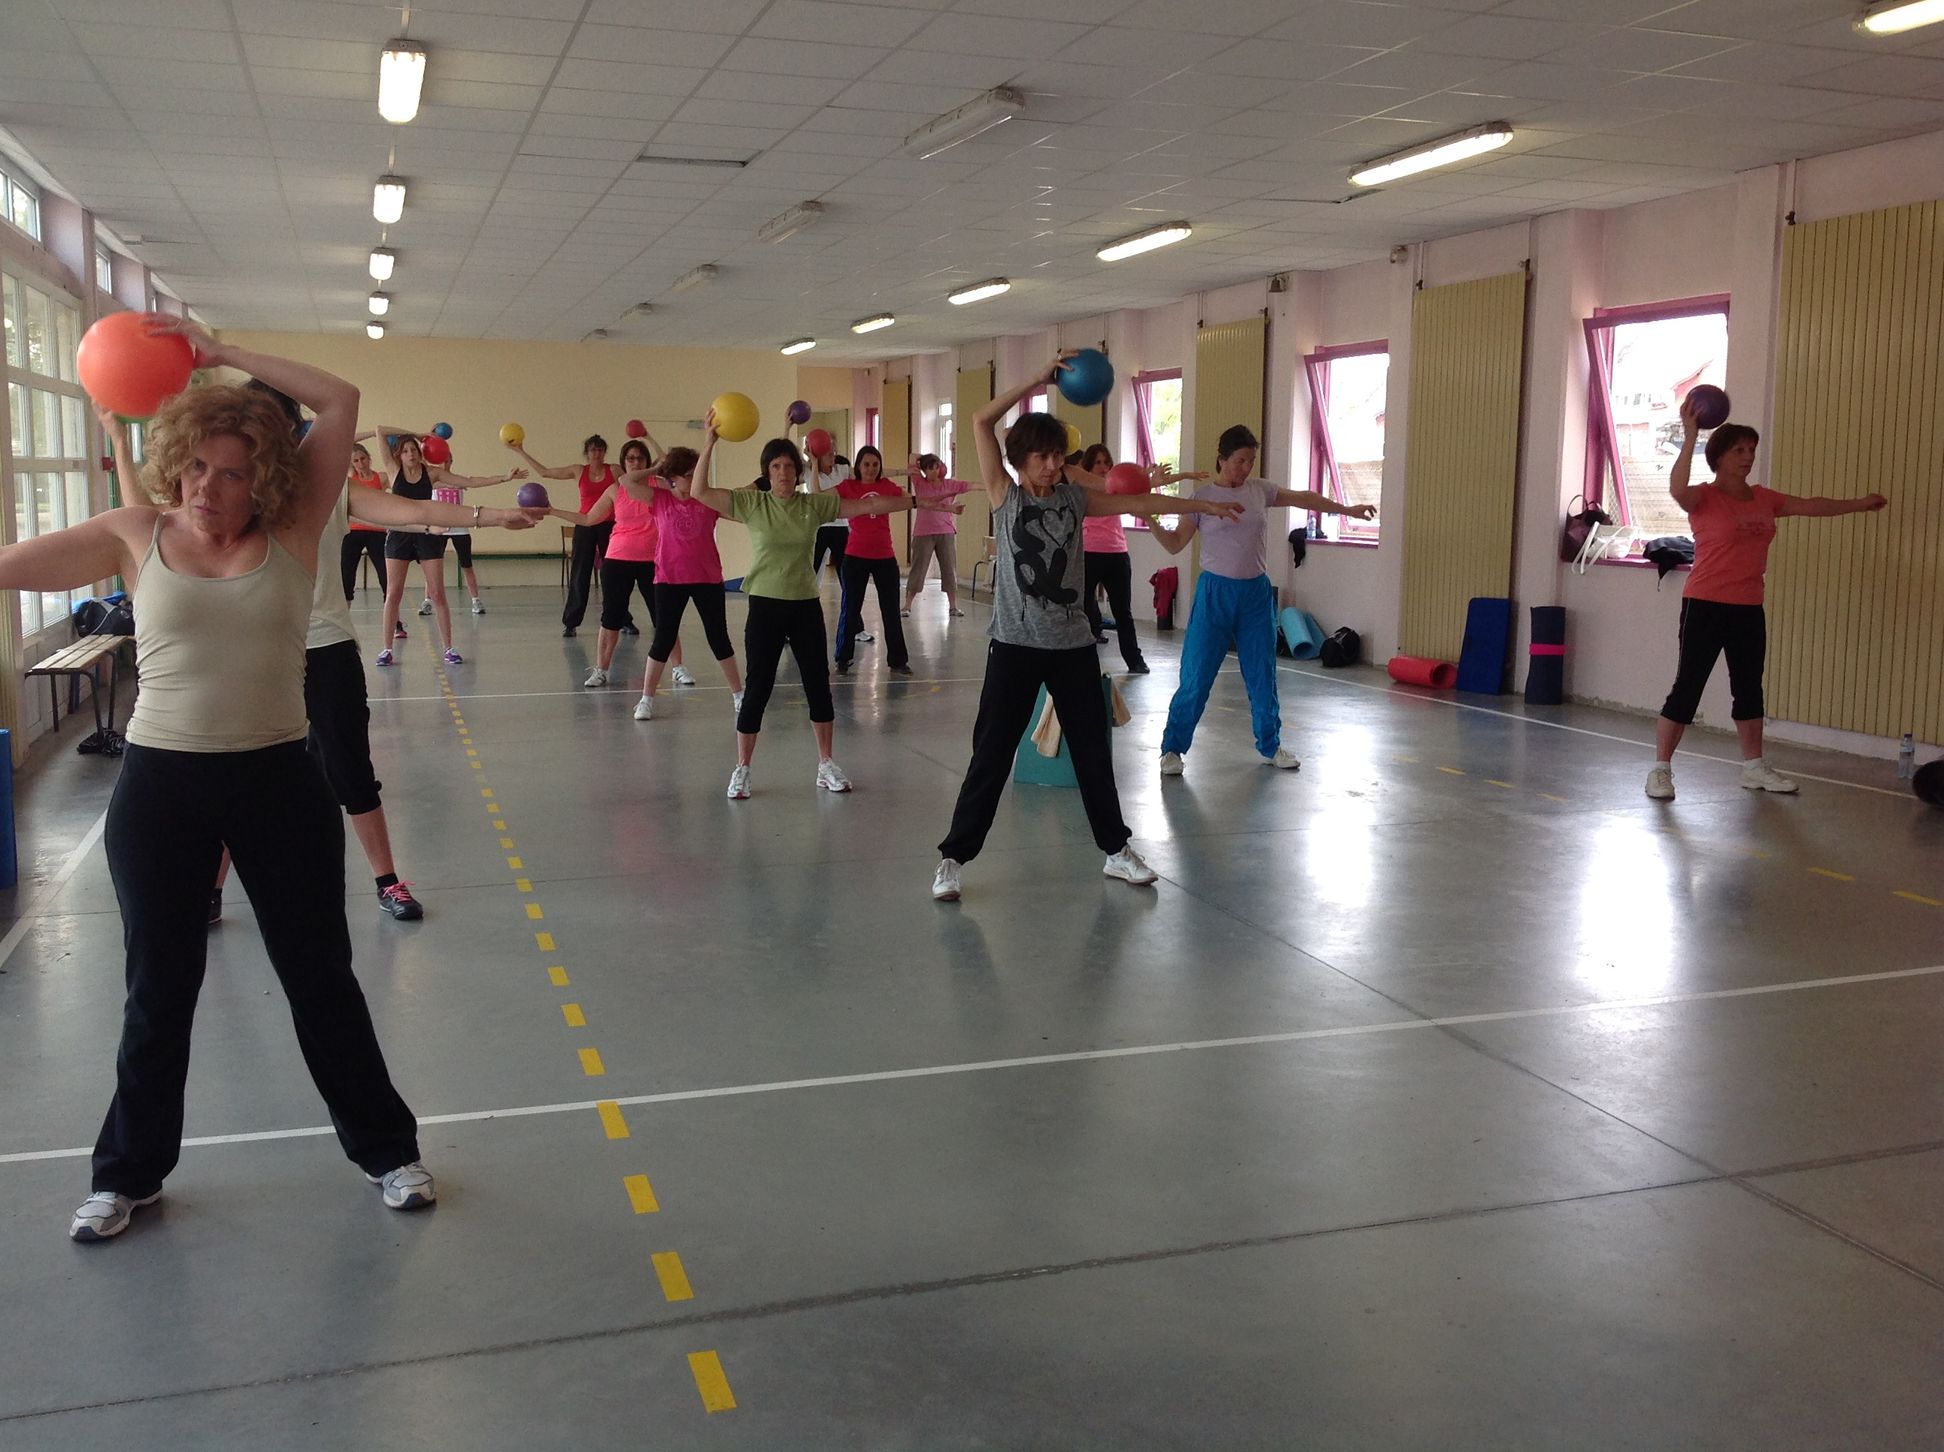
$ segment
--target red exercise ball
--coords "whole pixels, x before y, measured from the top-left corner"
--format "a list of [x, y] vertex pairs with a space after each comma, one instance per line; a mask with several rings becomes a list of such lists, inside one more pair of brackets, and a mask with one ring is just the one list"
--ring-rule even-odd
[[134, 419], [145, 419], [155, 414], [163, 403], [188, 385], [196, 358], [188, 338], [172, 334], [150, 334], [147, 313], [119, 312], [100, 319], [88, 328], [80, 343], [76, 360], [79, 379], [92, 398], [115, 414]]
[[1122, 462], [1111, 467], [1106, 476], [1106, 487], [1109, 493], [1134, 494], [1149, 492], [1152, 486], [1147, 472], [1138, 465], [1130, 462]]
[[828, 431], [819, 428], [811, 430], [805, 439], [805, 449], [812, 457], [820, 458], [832, 453], [834, 447], [832, 437]]
[[647, 432], [644, 422], [638, 419], [630, 419], [625, 426], [626, 437], [633, 439], [645, 438]]
[[421, 444], [422, 457], [426, 463], [442, 467], [450, 465], [452, 458], [450, 446], [446, 440], [436, 435], [424, 438]]

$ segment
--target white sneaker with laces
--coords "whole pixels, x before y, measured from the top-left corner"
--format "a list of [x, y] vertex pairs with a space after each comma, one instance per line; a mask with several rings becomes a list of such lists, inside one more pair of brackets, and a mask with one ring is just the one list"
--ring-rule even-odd
[[421, 1209], [433, 1205], [438, 1197], [433, 1177], [420, 1162], [415, 1161], [395, 1168], [381, 1176], [365, 1175], [370, 1183], [381, 1186], [385, 1205], [389, 1208], [404, 1211]]
[[816, 777], [816, 785], [821, 788], [836, 793], [850, 792], [852, 784], [832, 759], [824, 759], [818, 766]]
[[744, 700], [744, 691], [734, 691], [732, 695], [732, 715], [739, 716]]
[[960, 873], [962, 864], [950, 858], [943, 858], [937, 867], [931, 892], [935, 901], [957, 901], [961, 894]]
[[421, 616], [430, 616], [433, 612], [433, 605], [429, 598], [426, 598], [421, 600], [417, 613]]
[[94, 1192], [75, 1210], [68, 1233], [71, 1239], [86, 1243], [107, 1240], [122, 1233], [129, 1226], [133, 1209], [154, 1204], [162, 1197], [160, 1190], [146, 1197], [134, 1199], [111, 1192]]
[[1164, 752], [1160, 758], [1159, 771], [1162, 776], [1183, 776], [1185, 766], [1184, 759], [1179, 753], [1169, 752]]
[[696, 679], [684, 666], [676, 665], [672, 673], [672, 680], [675, 685], [693, 687], [696, 683]]
[[476, 616], [486, 614], [482, 600], [478, 597], [472, 597], [470, 602], [471, 606], [471, 613]]
[[858, 642], [867, 643], [872, 643], [876, 640], [873, 633], [866, 631], [860, 631], [855, 638]]
[[633, 713], [633, 719], [637, 721], [644, 721], [652, 719], [653, 711], [652, 698], [644, 695], [638, 701]]
[[604, 687], [609, 684], [609, 672], [597, 667], [590, 670], [583, 683], [584, 687], [589, 688]]
[[1800, 789], [1797, 782], [1780, 774], [1768, 766], [1762, 757], [1744, 762], [1741, 785], [1746, 789], [1782, 794], [1794, 794]]
[[740, 764], [733, 768], [726, 792], [728, 798], [734, 800], [745, 800], [750, 796], [749, 784], [750, 776], [750, 767]]
[[1646, 783], [1645, 791], [1648, 798], [1663, 801], [1674, 800], [1676, 795], [1673, 773], [1670, 762], [1657, 762], [1650, 770]]
[[1105, 859], [1102, 875], [1123, 880], [1136, 885], [1154, 884], [1158, 875], [1129, 844]]
[[1286, 749], [1279, 747], [1273, 756], [1263, 758], [1265, 763], [1280, 770], [1300, 770], [1300, 759]]

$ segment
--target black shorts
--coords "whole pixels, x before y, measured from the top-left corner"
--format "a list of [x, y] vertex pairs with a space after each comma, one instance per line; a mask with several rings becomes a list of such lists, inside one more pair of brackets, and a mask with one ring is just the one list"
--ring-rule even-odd
[[363, 815], [381, 806], [381, 784], [376, 777], [369, 748], [369, 715], [364, 667], [356, 641], [346, 641], [306, 651], [305, 700], [309, 723], [307, 749], [320, 764], [338, 802], [349, 815]]
[[387, 531], [384, 552], [387, 559], [406, 561], [435, 561], [444, 559], [447, 541], [445, 536], [401, 531]]
[[460, 533], [447, 536], [461, 569], [473, 569], [473, 551], [470, 533]]

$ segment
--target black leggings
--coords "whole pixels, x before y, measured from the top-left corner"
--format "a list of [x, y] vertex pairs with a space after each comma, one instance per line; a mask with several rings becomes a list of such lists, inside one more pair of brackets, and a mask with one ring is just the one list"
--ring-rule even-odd
[[693, 600], [714, 658], [720, 661], [734, 658], [734, 648], [727, 629], [725, 609], [726, 591], [722, 583], [667, 584], [657, 582], [654, 587], [651, 613], [656, 628], [648, 653], [651, 659], [665, 663], [677, 644], [680, 624], [688, 603]]
[[1046, 687], [1061, 725], [1083, 803], [1097, 846], [1110, 856], [1125, 847], [1131, 836], [1121, 813], [1114, 777], [1109, 722], [1097, 656], [1091, 646], [1062, 650], [1037, 649], [994, 641], [989, 646], [987, 667], [973, 737], [972, 754], [945, 840], [940, 845], [941, 855], [965, 864], [978, 855], [992, 824], [1042, 685]]
[[345, 911], [344, 822], [321, 771], [300, 741], [252, 751], [202, 754], [128, 745], [107, 816], [105, 846], [124, 926], [127, 989], [114, 1095], [94, 1151], [92, 1188], [140, 1199], [158, 1190], [179, 1159], [193, 1016], [206, 967], [208, 894], [225, 844], [256, 912], [261, 936], [290, 1008], [300, 1049], [348, 1157], [369, 1174], [380, 1175], [418, 1158], [415, 1119], [390, 1081], [365, 999], [355, 976]]
[[908, 666], [908, 651], [900, 620], [900, 572], [895, 558], [864, 558], [848, 553], [841, 562], [841, 610], [835, 659], [839, 667], [849, 667], [854, 654], [854, 643], [863, 626], [864, 593], [867, 585], [874, 585], [877, 593], [889, 664], [900, 669]]
[[826, 554], [830, 557], [834, 569], [841, 573], [849, 536], [849, 526], [826, 524], [819, 526], [814, 538], [813, 553], [813, 575], [820, 574]]
[[1691, 724], [1719, 654], [1726, 653], [1732, 699], [1732, 720], [1760, 720], [1765, 714], [1763, 682], [1766, 648], [1765, 614], [1762, 605], [1743, 605], [1691, 598], [1682, 600], [1678, 674], [1660, 715], [1682, 725]]
[[803, 682], [812, 723], [835, 720], [825, 658], [826, 634], [820, 599], [787, 600], [761, 596], [749, 596], [745, 632], [746, 694], [735, 725], [739, 734], [759, 733], [765, 709], [775, 685], [778, 666], [786, 644], [794, 656]]
[[361, 556], [368, 556], [372, 561], [380, 594], [385, 592], [387, 577], [384, 549], [386, 535], [384, 531], [347, 530], [341, 542], [341, 568], [343, 588], [347, 604], [355, 598], [358, 562]]
[[1084, 555], [1085, 578], [1084, 607], [1086, 619], [1095, 637], [1102, 633], [1102, 619], [1097, 600], [1097, 590], [1104, 586], [1115, 623], [1120, 651], [1127, 666], [1132, 669], [1143, 662], [1131, 608], [1131, 561], [1128, 552], [1089, 552]]
[[610, 631], [619, 631], [632, 622], [629, 607], [631, 591], [638, 590], [647, 608], [652, 626], [655, 622], [655, 564], [651, 561], [616, 560], [610, 556], [604, 559], [600, 569], [601, 601], [600, 628]]

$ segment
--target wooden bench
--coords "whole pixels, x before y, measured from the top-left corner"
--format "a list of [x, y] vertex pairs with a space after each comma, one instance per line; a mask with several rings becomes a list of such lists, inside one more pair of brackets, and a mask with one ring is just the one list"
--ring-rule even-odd
[[[133, 635], [104, 634], [85, 637], [39, 661], [25, 673], [27, 677], [42, 676], [48, 678], [54, 725], [59, 723], [58, 680], [66, 678], [77, 693], [81, 678], [88, 680], [91, 704], [96, 722], [96, 731], [77, 745], [78, 752], [119, 756], [124, 744], [122, 735], [113, 728], [121, 652], [124, 647], [134, 648]], [[108, 675], [108, 700], [105, 716], [100, 696], [100, 669], [105, 661]]]

